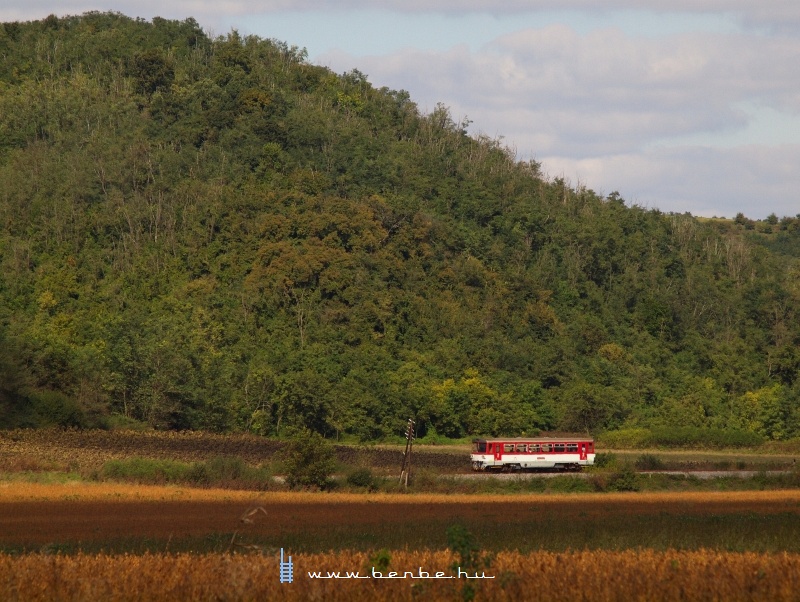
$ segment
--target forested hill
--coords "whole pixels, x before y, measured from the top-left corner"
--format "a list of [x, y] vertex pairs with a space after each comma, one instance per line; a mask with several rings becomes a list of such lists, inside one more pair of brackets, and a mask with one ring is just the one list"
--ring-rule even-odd
[[680, 426], [752, 431], [774, 439], [800, 435], [798, 218], [705, 220], [627, 205], [616, 193], [608, 197], [543, 176], [535, 162], [517, 162], [513, 153], [491, 139], [470, 137], [443, 105], [424, 115], [405, 92], [374, 88], [357, 69], [340, 76], [306, 61], [304, 52], [280, 42], [231, 34], [211, 40], [194, 21], [135, 20], [113, 13], [1, 25], [0, 31], [0, 426], [128, 424], [135, 420], [160, 428], [244, 430], [271, 435], [298, 424], [331, 436], [351, 435], [366, 440], [402, 433], [406, 418], [417, 417], [420, 432], [451, 436], [530, 433], [540, 428], [598, 432], [618, 428]]

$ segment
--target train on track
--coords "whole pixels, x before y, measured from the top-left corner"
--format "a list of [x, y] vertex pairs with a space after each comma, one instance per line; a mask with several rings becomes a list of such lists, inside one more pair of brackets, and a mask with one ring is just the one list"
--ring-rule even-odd
[[579, 471], [584, 466], [593, 465], [595, 458], [594, 441], [590, 438], [553, 438], [531, 437], [527, 438], [504, 438], [474, 439], [471, 456], [472, 468], [476, 471], [502, 471], [506, 472], [542, 469]]

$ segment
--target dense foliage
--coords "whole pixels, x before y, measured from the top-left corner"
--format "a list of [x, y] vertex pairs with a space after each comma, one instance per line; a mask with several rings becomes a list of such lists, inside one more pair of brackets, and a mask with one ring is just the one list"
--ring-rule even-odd
[[512, 434], [554, 428], [584, 431], [672, 426], [750, 431], [775, 440], [800, 434], [800, 337], [798, 267], [800, 218], [704, 220], [626, 205], [616, 192], [608, 196], [543, 177], [536, 162], [520, 162], [497, 141], [469, 135], [443, 105], [424, 115], [405, 92], [374, 88], [358, 70], [340, 75], [306, 62], [304, 52], [280, 42], [231, 34], [211, 40], [194, 21], [134, 20], [115, 13], [0, 25], [0, 422], [3, 426], [94, 425], [133, 420], [168, 429], [246, 430], [271, 435], [290, 427], [369, 440], [402, 433], [408, 416], [416, 417], [420, 435]]

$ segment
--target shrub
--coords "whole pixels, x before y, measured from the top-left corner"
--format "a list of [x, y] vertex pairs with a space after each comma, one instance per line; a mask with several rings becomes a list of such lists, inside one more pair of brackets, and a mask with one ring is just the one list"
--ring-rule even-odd
[[652, 444], [670, 447], [684, 447], [688, 446], [721, 448], [738, 447], [753, 447], [761, 445], [765, 441], [764, 437], [756, 433], [749, 431], [714, 429], [707, 429], [692, 427], [662, 427], [652, 429]]
[[209, 475], [212, 481], [236, 481], [247, 477], [248, 467], [241, 458], [233, 456], [216, 456], [206, 462]]
[[606, 447], [614, 449], [632, 449], [645, 447], [651, 442], [651, 432], [647, 429], [624, 429], [620, 430], [607, 432], [598, 437], [598, 443]]
[[209, 485], [211, 482], [211, 478], [206, 463], [193, 463], [189, 468], [186, 474], [186, 479], [191, 483], [195, 485]]
[[198, 486], [244, 487], [258, 489], [262, 489], [269, 485], [270, 479], [269, 471], [265, 468], [248, 466], [241, 458], [228, 456], [214, 457], [206, 462], [185, 463], [177, 461], [135, 457], [124, 459], [107, 461], [98, 474], [99, 478], [154, 484], [169, 484], [187, 483]]
[[636, 473], [630, 467], [626, 467], [619, 472], [613, 474], [608, 478], [607, 487], [608, 491], [627, 492], [639, 491], [639, 487]]
[[673, 448], [678, 447], [724, 448], [749, 447], [755, 447], [761, 445], [765, 442], [765, 438], [757, 433], [749, 431], [718, 429], [711, 429], [695, 427], [655, 427], [651, 429], [630, 429], [607, 432], [598, 438], [598, 443], [611, 448], [626, 449], [639, 449], [653, 446]]
[[607, 452], [596, 453], [594, 464], [597, 468], [609, 468], [617, 465], [617, 457], [614, 453]]
[[330, 444], [318, 433], [303, 429], [295, 432], [281, 454], [286, 474], [286, 483], [292, 488], [328, 489], [331, 485], [331, 476], [335, 468], [335, 460], [334, 451]]
[[664, 470], [664, 463], [659, 457], [652, 454], [642, 454], [637, 459], [635, 463], [636, 470]]
[[53, 426], [68, 427], [78, 427], [82, 428], [88, 426], [85, 416], [77, 402], [60, 392], [54, 391], [42, 390], [29, 393], [29, 400], [35, 427], [49, 427]]
[[[562, 477], [556, 477], [548, 480], [547, 486], [549, 491], [553, 493], [577, 493], [590, 492], [593, 488], [591, 483], [584, 479], [577, 478], [570, 476], [564, 476]], [[544, 481], [544, 479], [540, 479], [539, 480]]]
[[375, 478], [370, 468], [359, 468], [348, 475], [346, 480], [348, 485], [356, 487], [371, 489], [375, 488]]
[[186, 480], [190, 468], [185, 464], [174, 461], [132, 457], [124, 460], [112, 460], [105, 463], [102, 468], [100, 475], [104, 478], [154, 484], [169, 483], [178, 483]]
[[369, 561], [371, 565], [366, 569], [370, 570], [374, 569], [383, 572], [387, 571], [390, 565], [391, 559], [391, 552], [385, 548], [382, 548], [371, 556]]

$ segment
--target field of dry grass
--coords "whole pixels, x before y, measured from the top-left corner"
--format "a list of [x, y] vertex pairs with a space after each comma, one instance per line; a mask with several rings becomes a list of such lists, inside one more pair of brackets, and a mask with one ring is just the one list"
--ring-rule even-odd
[[678, 510], [682, 512], [732, 509], [754, 512], [770, 512], [800, 509], [800, 490], [713, 492], [667, 492], [554, 494], [543, 496], [539, 494], [522, 494], [511, 496], [500, 496], [493, 499], [467, 494], [420, 493], [416, 494], [390, 493], [349, 493], [297, 491], [254, 492], [223, 489], [141, 485], [108, 482], [100, 483], [47, 483], [7, 482], [0, 484], [0, 503], [19, 501], [118, 501], [122, 500], [137, 501], [248, 501], [260, 500], [265, 503], [306, 504], [378, 503], [387, 504], [403, 503], [416, 506], [441, 505], [451, 506], [466, 505], [509, 507], [520, 505], [578, 509], [581, 513], [593, 508], [627, 506], [626, 513], [636, 509]]
[[[230, 554], [60, 555], [31, 554], [19, 557], [0, 554], [0, 598], [9, 601], [101, 601], [308, 600], [438, 600], [467, 599], [501, 601], [545, 600], [642, 601], [678, 600], [725, 601], [749, 600], [794, 601], [800, 588], [800, 556], [793, 554], [745, 554], [711, 551], [589, 551], [562, 553], [541, 552], [529, 554], [501, 551], [478, 570], [472, 569], [467, 573], [485, 575], [487, 579], [458, 578], [457, 565], [462, 559], [451, 551], [393, 551], [384, 555], [383, 577], [394, 571], [405, 578], [383, 579], [310, 578], [309, 573], [326, 576], [331, 572], [358, 571], [361, 576], [371, 575], [375, 558], [366, 553], [293, 554], [294, 578], [292, 584], [279, 582], [279, 554]], [[439, 572], [453, 579], [431, 579]]]

